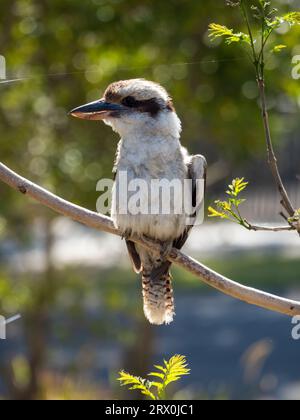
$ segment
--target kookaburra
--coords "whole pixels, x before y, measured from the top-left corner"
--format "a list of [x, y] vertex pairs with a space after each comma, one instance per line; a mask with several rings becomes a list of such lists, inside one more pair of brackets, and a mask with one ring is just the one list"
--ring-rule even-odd
[[[150, 187], [152, 180], [178, 180], [182, 183], [190, 179], [191, 189], [190, 199], [193, 203], [193, 209], [204, 197], [196, 199], [196, 180], [202, 180], [203, 184], [206, 177], [206, 160], [202, 155], [190, 156], [180, 143], [181, 123], [177, 115], [170, 96], [163, 87], [156, 83], [142, 79], [134, 79], [112, 83], [106, 90], [102, 99], [74, 109], [70, 112], [73, 117], [91, 120], [102, 120], [121, 136], [119, 144], [114, 168], [115, 180], [113, 191], [111, 216], [116, 227], [123, 233], [135, 272], [142, 274], [144, 309], [145, 315], [152, 324], [159, 325], [172, 322], [175, 312], [170, 270], [171, 263], [165, 258], [172, 247], [181, 248], [187, 240], [191, 227], [186, 211], [178, 212], [172, 211], [178, 203], [174, 194], [165, 195], [160, 188], [153, 196], [144, 198], [148, 204], [169, 201], [170, 212], [166, 214], [161, 210], [154, 212], [131, 213], [129, 206], [126, 212], [119, 210], [119, 197], [123, 195], [121, 177], [127, 174], [127, 181], [142, 180]], [[160, 255], [130, 241], [131, 235], [153, 239], [162, 245], [162, 251]], [[126, 191], [128, 203], [134, 192]]]

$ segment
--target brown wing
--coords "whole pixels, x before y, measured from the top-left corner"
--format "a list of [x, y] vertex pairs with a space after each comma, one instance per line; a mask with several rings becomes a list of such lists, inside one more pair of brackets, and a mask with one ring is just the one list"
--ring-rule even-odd
[[130, 241], [131, 240], [126, 240], [126, 243], [128, 251], [132, 265], [134, 270], [137, 274], [141, 272], [142, 268], [141, 260], [138, 253], [137, 254], [136, 248], [134, 242]]
[[[133, 269], [136, 273], [140, 273], [142, 268], [141, 260], [138, 253], [137, 254], [136, 248], [134, 242], [130, 241], [131, 240], [126, 240], [126, 244], [129, 255], [133, 268]], [[112, 172], [114, 181], [115, 181], [117, 174], [117, 165], [115, 164]], [[116, 156], [116, 160], [117, 162], [117, 158]]]
[[[201, 155], [192, 156], [192, 157], [188, 165], [188, 171], [189, 177], [192, 181], [192, 204], [194, 209], [197, 204], [197, 183], [196, 183], [198, 179], [204, 179], [204, 197], [205, 197], [207, 174], [207, 163], [205, 158]], [[190, 225], [186, 227], [186, 228], [183, 234], [178, 238], [174, 241], [173, 246], [178, 249], [182, 248], [186, 242], [194, 225]], [[195, 213], [191, 217], [196, 218], [199, 209], [196, 209]]]
[[[196, 181], [199, 179], [204, 179], [204, 197], [206, 189], [207, 169], [207, 163], [205, 158], [201, 155], [197, 155], [192, 157], [188, 165], [188, 175], [192, 182], [192, 200], [193, 208], [196, 208], [194, 216], [193, 214], [192, 217], [196, 218], [198, 209], [196, 209], [197, 202], [197, 185]], [[185, 230], [184, 233], [173, 242], [173, 247], [179, 249], [183, 247], [186, 242], [193, 227], [193, 225], [188, 225]], [[167, 273], [168, 273], [172, 263], [168, 261], [166, 261], [159, 267], [153, 270], [151, 276], [155, 278], [160, 278]]]

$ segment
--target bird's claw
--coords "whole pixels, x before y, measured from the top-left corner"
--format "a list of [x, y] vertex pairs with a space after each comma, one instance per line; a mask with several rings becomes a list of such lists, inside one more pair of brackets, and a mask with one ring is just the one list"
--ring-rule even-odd
[[170, 253], [173, 247], [173, 246], [172, 242], [162, 242], [161, 244], [161, 248], [160, 257], [162, 260], [162, 261], [166, 260]]
[[142, 241], [150, 247], [152, 247], [158, 244], [157, 243], [157, 242], [151, 238], [143, 234], [141, 236]]
[[124, 240], [129, 240], [131, 238], [132, 234], [132, 230], [130, 229], [126, 229], [122, 234], [121, 239]]
[[152, 239], [145, 235], [142, 235], [141, 238], [148, 246], [154, 248], [158, 245], [160, 246], [160, 250], [158, 251], [157, 252], [159, 256], [159, 260], [161, 261], [165, 261], [170, 253], [173, 247], [173, 246], [172, 242], [166, 242]]

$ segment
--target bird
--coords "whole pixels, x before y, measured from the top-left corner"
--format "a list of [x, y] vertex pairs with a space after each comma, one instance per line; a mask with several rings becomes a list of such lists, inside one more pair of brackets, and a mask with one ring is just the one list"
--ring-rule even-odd
[[[170, 324], [173, 320], [175, 313], [174, 295], [170, 270], [171, 264], [167, 258], [172, 248], [181, 249], [187, 240], [194, 223], [196, 214], [204, 201], [207, 167], [206, 158], [201, 155], [191, 156], [181, 144], [180, 139], [182, 127], [171, 97], [165, 88], [158, 83], [143, 79], [130, 79], [111, 83], [106, 89], [102, 98], [93, 102], [77, 107], [70, 112], [72, 117], [95, 121], [102, 121], [120, 135], [114, 166], [114, 185], [112, 191], [111, 217], [115, 226], [122, 234], [126, 241], [127, 248], [134, 271], [141, 274], [144, 314], [151, 324], [156, 325]], [[178, 202], [178, 197], [159, 189], [153, 192], [153, 197], [141, 196], [140, 199], [146, 207], [154, 203], [159, 209], [155, 212], [132, 212], [128, 202], [133, 198], [133, 192], [126, 191], [126, 211], [120, 211], [120, 202], [124, 194], [122, 190], [122, 176], [127, 175], [127, 182], [141, 180], [150, 188], [151, 181], [168, 181], [179, 180], [182, 184], [186, 181], [190, 181], [190, 194], [188, 199], [193, 209], [193, 223], [190, 219], [191, 213], [184, 211], [176, 213], [174, 209]], [[133, 236], [160, 244], [162, 252], [151, 251], [131, 240]], [[170, 212], [162, 212], [161, 205], [168, 201]], [[202, 190], [197, 189], [197, 180], [202, 180]], [[183, 201], [182, 196], [179, 201]]]

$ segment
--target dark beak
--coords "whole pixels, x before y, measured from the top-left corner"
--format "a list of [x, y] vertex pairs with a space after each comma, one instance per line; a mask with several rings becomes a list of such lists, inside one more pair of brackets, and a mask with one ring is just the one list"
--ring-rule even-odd
[[69, 114], [77, 118], [91, 120], [100, 120], [104, 119], [109, 116], [117, 116], [118, 113], [124, 110], [125, 107], [121, 105], [107, 102], [103, 99], [97, 101], [78, 107], [72, 110]]

